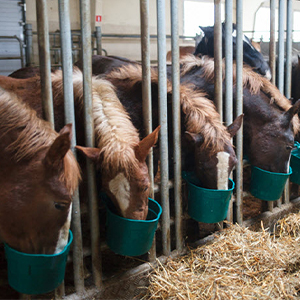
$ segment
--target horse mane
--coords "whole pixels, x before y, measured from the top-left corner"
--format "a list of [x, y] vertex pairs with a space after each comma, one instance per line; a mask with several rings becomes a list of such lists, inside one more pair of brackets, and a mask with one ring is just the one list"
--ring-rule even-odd
[[[37, 117], [36, 112], [14, 94], [6, 91], [0, 87], [0, 116], [0, 131], [1, 136], [8, 134], [14, 130], [18, 132], [18, 136], [11, 144], [6, 147], [6, 150], [13, 154], [12, 158], [17, 162], [25, 160], [30, 160], [34, 158], [38, 152], [47, 147], [50, 147], [58, 135], [58, 133], [53, 130], [49, 122], [47, 122]], [[64, 182], [70, 193], [73, 194], [78, 185], [80, 178], [80, 170], [77, 162], [70, 149], [64, 157], [64, 170], [60, 177], [60, 181]]]
[[[261, 91], [270, 97], [270, 104], [273, 104], [277, 106], [277, 108], [283, 111], [287, 111], [292, 105], [290, 101], [278, 90], [276, 86], [271, 83], [268, 79], [253, 71], [250, 66], [244, 64], [243, 69], [243, 88], [249, 88], [251, 94], [257, 94]], [[207, 56], [198, 57], [193, 55], [189, 55], [185, 57], [180, 61], [182, 66], [181, 75], [183, 76], [191, 70], [196, 67], [203, 67], [203, 76], [207, 81], [213, 82], [214, 78], [214, 59]], [[300, 124], [298, 116], [295, 115], [293, 119], [293, 128], [295, 135], [300, 129]], [[233, 67], [233, 84], [236, 84], [236, 65], [234, 62]], [[223, 58], [222, 71], [222, 79], [225, 80], [225, 61]]]
[[[138, 168], [138, 161], [135, 155], [135, 149], [139, 142], [139, 135], [137, 130], [133, 125], [128, 114], [119, 100], [115, 92], [113, 85], [108, 81], [97, 77], [92, 77], [92, 91], [93, 113], [94, 124], [96, 140], [96, 145], [100, 150], [99, 157], [101, 157], [100, 163], [102, 168], [116, 173], [122, 170], [128, 177], [134, 168]], [[73, 75], [74, 98], [83, 110], [83, 84], [82, 73], [78, 68], [74, 68]], [[52, 81], [53, 87], [62, 83], [55, 78], [61, 76], [57, 71], [52, 76]]]
[[[220, 116], [216, 110], [213, 102], [209, 100], [203, 92], [195, 91], [192, 86], [180, 84], [180, 98], [182, 110], [185, 115], [185, 122], [187, 130], [192, 133], [200, 133], [203, 135], [204, 141], [201, 147], [204, 148], [209, 148], [213, 153], [223, 151], [225, 143], [230, 143], [230, 136], [225, 127], [220, 120]], [[142, 81], [142, 69], [140, 65], [126, 65], [109, 73], [106, 77], [110, 79], [126, 80], [126, 86], [131, 88], [137, 83]], [[158, 83], [158, 71], [151, 67], [151, 83]], [[167, 79], [167, 93], [172, 93], [172, 83]]]

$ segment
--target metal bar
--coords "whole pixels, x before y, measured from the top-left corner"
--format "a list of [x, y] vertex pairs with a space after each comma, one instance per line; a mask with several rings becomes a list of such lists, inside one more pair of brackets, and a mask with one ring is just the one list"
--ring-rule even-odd
[[174, 156], [173, 160], [174, 174], [174, 190], [175, 212], [175, 223], [176, 245], [176, 249], [181, 252], [183, 250], [184, 242], [183, 238], [182, 221], [182, 189], [181, 166], [181, 117], [180, 94], [180, 77], [179, 54], [179, 41], [178, 22], [179, 24], [178, 15], [178, 0], [171, 0], [171, 34], [172, 70], [172, 104], [173, 126], [173, 142]]
[[158, 76], [159, 82], [158, 86], [159, 110], [159, 121], [161, 126], [160, 135], [160, 151], [161, 173], [161, 197], [163, 213], [162, 214], [162, 237], [163, 255], [169, 255], [171, 249], [170, 236], [170, 217], [169, 198], [168, 179], [169, 175], [168, 156], [168, 134], [167, 111], [167, 85], [166, 62], [166, 38], [165, 23], [166, 25], [165, 16], [165, 0], [157, 0], [157, 12], [158, 52]]
[[279, 90], [283, 95], [284, 91], [284, 38], [285, 8], [285, 0], [279, 0], [279, 16], [278, 18], [279, 22], [278, 26], [279, 30], [278, 35], [278, 88]]
[[271, 81], [275, 86], [276, 78], [276, 49], [275, 30], [275, 24], [276, 4], [276, 0], [270, 0], [270, 35], [269, 54], [269, 63], [271, 71], [271, 75], [272, 77]]
[[41, 84], [41, 91], [43, 102], [43, 110], [45, 119], [51, 123], [53, 130], [54, 128], [54, 115], [52, 99], [51, 71], [51, 64], [49, 46], [49, 30], [47, 12], [47, 4], [46, 0], [36, 0], [36, 11], [37, 21], [38, 37], [39, 59], [40, 64]]
[[25, 50], [26, 58], [26, 66], [32, 66], [34, 61], [33, 56], [33, 51], [32, 34], [32, 24], [26, 23], [25, 26], [25, 36], [26, 46]]
[[[140, 0], [140, 11], [141, 33], [141, 46], [142, 68], [142, 88], [143, 110], [143, 119], [145, 131], [147, 135], [151, 133], [153, 129], [152, 126], [152, 115], [151, 92], [151, 82], [150, 59], [150, 45], [149, 12], [149, 0]], [[153, 149], [149, 153], [147, 162], [149, 175], [150, 179], [150, 192], [149, 196], [154, 199], [154, 179], [153, 156]], [[154, 240], [152, 246], [150, 250], [149, 257], [148, 256], [149, 261], [154, 261], [156, 258], [156, 244]]]
[[[61, 37], [62, 61], [63, 80], [64, 100], [65, 124], [72, 123], [72, 134], [71, 149], [76, 157], [76, 153], [74, 148], [76, 145], [76, 131], [75, 120], [74, 97], [73, 89], [72, 70], [73, 69], [72, 62], [71, 39], [70, 23], [69, 0], [59, 0], [59, 16]], [[72, 213], [72, 227], [74, 235], [73, 248], [73, 258], [74, 282], [76, 293], [82, 294], [84, 290], [84, 281], [83, 258], [82, 242], [81, 219], [79, 192], [77, 188], [73, 198]]]
[[96, 37], [96, 41], [97, 55], [102, 55], [102, 37], [101, 26], [96, 26], [95, 29], [96, 29], [95, 33]]
[[[82, 46], [83, 83], [84, 106], [85, 126], [85, 138], [87, 147], [94, 147], [95, 143], [92, 97], [92, 58], [91, 41], [90, 0], [80, 0], [80, 16], [81, 24]], [[96, 287], [100, 288], [102, 284], [100, 262], [100, 245], [99, 222], [97, 196], [95, 170], [94, 166], [90, 159], [86, 159], [87, 168], [88, 190], [90, 216], [92, 260], [93, 277]]]
[[[242, 81], [243, 73], [243, 0], [236, 0], [236, 13], [237, 33], [236, 42], [237, 46], [236, 61], [236, 115], [238, 116], [243, 113], [243, 79]], [[243, 219], [243, 214], [242, 210], [243, 200], [243, 127], [237, 132], [236, 139], [236, 152], [238, 160], [236, 167], [236, 200], [237, 222], [242, 225]]]
[[217, 107], [218, 113], [219, 111], [221, 122], [223, 119], [223, 112], [222, 89], [222, 34], [221, 11], [221, 0], [214, 0], [214, 18], [215, 22], [214, 27], [214, 70], [215, 98], [215, 102]]

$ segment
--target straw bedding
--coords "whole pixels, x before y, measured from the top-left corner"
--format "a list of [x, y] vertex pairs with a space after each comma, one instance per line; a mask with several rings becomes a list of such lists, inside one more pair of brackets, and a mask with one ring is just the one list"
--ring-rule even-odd
[[147, 288], [147, 293], [142, 299], [253, 299], [300, 299], [300, 214], [292, 214], [277, 223], [273, 234], [263, 228], [260, 232], [255, 232], [237, 225], [233, 225], [217, 234], [214, 242], [192, 250], [185, 256], [174, 260], [169, 260], [165, 265], [161, 265], [149, 275], [150, 284]]

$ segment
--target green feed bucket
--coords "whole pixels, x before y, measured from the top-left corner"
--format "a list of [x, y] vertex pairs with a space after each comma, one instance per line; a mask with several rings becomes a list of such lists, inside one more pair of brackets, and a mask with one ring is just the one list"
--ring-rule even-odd
[[291, 156], [290, 165], [293, 171], [291, 175], [290, 176], [290, 181], [299, 185], [300, 185], [300, 154], [299, 143], [295, 144], [296, 147], [297, 145], [297, 149], [293, 150], [292, 151]]
[[234, 182], [229, 178], [229, 190], [221, 190], [209, 189], [203, 188], [199, 186], [199, 181], [196, 176], [192, 173], [184, 172], [182, 178], [186, 180], [188, 189], [188, 213], [190, 217], [199, 222], [208, 223], [214, 223], [222, 221], [226, 218], [227, 213], [232, 193], [235, 186]]
[[152, 245], [154, 236], [162, 210], [161, 206], [153, 199], [149, 198], [148, 211], [147, 220], [136, 220], [124, 218], [116, 214], [116, 210], [111, 201], [107, 197], [105, 199], [107, 215], [106, 228], [106, 241], [110, 249], [115, 253], [128, 256], [137, 256], [148, 252]]
[[250, 192], [253, 196], [262, 200], [270, 201], [274, 201], [279, 199], [283, 192], [285, 184], [288, 178], [292, 174], [292, 170], [290, 166], [290, 173], [278, 173], [266, 171], [255, 166], [251, 166], [251, 173]]
[[62, 252], [53, 255], [37, 254], [29, 254], [20, 252], [13, 249], [6, 244], [5, 245], [5, 251], [8, 267], [8, 281], [10, 286], [17, 291], [24, 294], [43, 294], [52, 291], [60, 285], [64, 279], [67, 257], [73, 238], [72, 232], [69, 230], [69, 239], [68, 243]]

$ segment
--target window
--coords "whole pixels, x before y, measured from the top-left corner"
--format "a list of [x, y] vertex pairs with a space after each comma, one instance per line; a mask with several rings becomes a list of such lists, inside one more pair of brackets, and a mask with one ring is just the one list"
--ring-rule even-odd
[[[214, 26], [214, 2], [205, 2], [201, 1], [184, 0], [184, 35], [189, 36], [194, 36], [200, 32], [199, 26]], [[225, 20], [224, 5], [223, 2], [221, 5], [221, 16], [223, 22]]]

